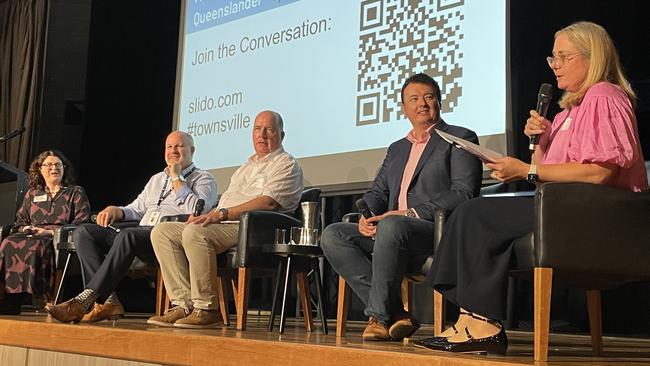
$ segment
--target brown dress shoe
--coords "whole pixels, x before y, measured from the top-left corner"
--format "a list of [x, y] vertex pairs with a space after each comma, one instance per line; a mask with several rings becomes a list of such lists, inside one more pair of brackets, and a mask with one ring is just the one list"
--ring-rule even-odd
[[101, 304], [95, 303], [91, 311], [82, 318], [82, 322], [96, 322], [104, 320], [115, 320], [125, 315], [125, 311], [121, 303], [115, 304], [107, 304], [109, 303]]
[[46, 305], [45, 310], [54, 318], [62, 322], [66, 323], [70, 322], [79, 323], [87, 311], [82, 305], [79, 301], [74, 298], [63, 303], [56, 305]]
[[420, 323], [407, 311], [403, 311], [398, 314], [394, 315], [392, 320], [393, 322], [389, 329], [389, 335], [391, 339], [396, 341], [400, 341], [404, 338], [409, 337], [415, 333], [420, 327]]
[[384, 326], [375, 318], [371, 316], [366, 327], [363, 332], [362, 337], [364, 341], [387, 341], [391, 339], [389, 335], [388, 329]]

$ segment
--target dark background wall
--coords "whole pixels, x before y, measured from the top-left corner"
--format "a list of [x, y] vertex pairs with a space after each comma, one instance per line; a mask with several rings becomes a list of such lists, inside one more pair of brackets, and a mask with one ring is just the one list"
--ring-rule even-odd
[[[180, 0], [144, 0], [132, 1], [50, 0], [50, 7], [41, 118], [33, 153], [56, 146], [69, 156], [77, 168], [79, 181], [88, 191], [94, 210], [98, 210], [109, 204], [126, 204], [135, 197], [152, 174], [163, 167], [163, 142], [172, 125], [180, 6]], [[535, 106], [538, 87], [543, 82], [554, 82], [553, 75], [545, 60], [552, 50], [554, 32], [564, 26], [578, 20], [591, 20], [603, 25], [615, 40], [626, 73], [639, 96], [637, 115], [645, 157], [650, 158], [650, 58], [646, 49], [650, 42], [650, 34], [646, 20], [650, 4], [645, 0], [555, 0], [537, 1], [515, 0], [511, 2], [510, 27], [511, 40], [513, 141], [514, 154], [526, 159], [528, 142], [521, 132], [529, 110]], [[629, 286], [604, 296], [605, 331], [647, 333], [650, 328], [650, 293], [645, 286]], [[558, 310], [554, 314], [568, 320], [572, 326], [585, 329], [586, 323], [584, 300], [579, 293], [563, 292], [554, 304]], [[416, 295], [425, 315], [431, 297], [425, 289], [420, 289]], [[335, 220], [351, 206], [352, 197], [343, 197], [344, 204], [327, 221]], [[520, 294], [520, 308], [528, 308], [525, 288]], [[522, 310], [519, 318], [527, 319], [526, 310]], [[558, 107], [552, 106], [549, 115], [556, 113]], [[487, 97], [492, 86], [486, 86]], [[491, 62], [489, 53], [484, 62]], [[314, 105], [316, 109], [328, 106]]]
[[[46, 67], [41, 120], [33, 153], [49, 147], [58, 147], [71, 158], [77, 169], [80, 183], [87, 188], [94, 208], [98, 210], [110, 203], [125, 203], [135, 196], [151, 174], [163, 167], [162, 144], [172, 125], [180, 4], [179, 0], [162, 1], [148, 0], [131, 1], [51, 0], [50, 5]], [[543, 82], [553, 82], [553, 75], [544, 58], [551, 53], [554, 31], [577, 20], [593, 20], [604, 26], [614, 38], [626, 71], [640, 98], [637, 114], [645, 156], [650, 157], [650, 61], [646, 50], [650, 37], [645, 17], [650, 7], [647, 1], [639, 0], [604, 1], [600, 0], [548, 0], [544, 1], [512, 1], [510, 18], [512, 81], [513, 146], [516, 156], [527, 157], [527, 141], [521, 131], [529, 110], [534, 107], [539, 86]], [[554, 104], [548, 114], [556, 112], [557, 108]], [[491, 55], [485, 55], [485, 62], [489, 62]]]

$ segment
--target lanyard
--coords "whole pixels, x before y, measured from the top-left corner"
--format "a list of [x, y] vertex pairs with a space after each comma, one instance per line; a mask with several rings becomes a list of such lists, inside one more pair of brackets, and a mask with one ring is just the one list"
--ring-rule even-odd
[[[166, 189], [169, 181], [169, 177], [167, 177], [164, 184], [158, 199], [157, 206], [160, 207], [161, 203], [167, 198], [174, 188], [172, 186], [169, 190], [169, 191], [165, 192]], [[186, 180], [196, 169], [196, 167], [193, 167], [190, 171], [185, 174], [183, 174], [183, 176]]]

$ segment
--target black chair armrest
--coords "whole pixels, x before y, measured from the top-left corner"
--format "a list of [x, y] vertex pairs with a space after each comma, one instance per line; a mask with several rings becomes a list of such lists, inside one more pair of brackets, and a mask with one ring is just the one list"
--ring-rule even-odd
[[439, 208], [435, 210], [434, 219], [434, 228], [433, 253], [436, 253], [441, 240], [443, 234], [444, 228], [447, 218], [451, 211], [444, 209]]
[[74, 224], [67, 224], [58, 227], [54, 229], [53, 240], [54, 247], [59, 250], [71, 251], [75, 251], [74, 240], [73, 242], [72, 233], [78, 226]]
[[357, 212], [355, 213], [351, 213], [345, 214], [342, 218], [342, 222], [349, 223], [358, 223], [361, 217], [361, 214]]
[[603, 185], [580, 183], [547, 183], [538, 187], [535, 198], [536, 227], [534, 228], [535, 262], [536, 267], [549, 267], [560, 270], [587, 273], [593, 272], [610, 275], [643, 276], [650, 275], [650, 207], [650, 194], [646, 192], [636, 193]]
[[115, 228], [122, 229], [131, 227], [135, 227], [139, 226], [139, 221], [133, 220], [130, 220], [126, 221], [120, 221], [114, 222], [110, 225], [113, 226]]
[[15, 231], [14, 226], [16, 224], [8, 224], [0, 226], [0, 241], [4, 240], [4, 239]]
[[160, 219], [160, 222], [186, 222], [189, 218], [190, 215], [188, 214], [180, 214], [182, 215], [165, 216]]
[[244, 213], [240, 216], [239, 233], [239, 237], [237, 249], [237, 261], [239, 267], [275, 267], [277, 260], [277, 256], [262, 252], [263, 246], [273, 244], [275, 232], [275, 229], [280, 228], [289, 230], [293, 226], [302, 226], [302, 222], [294, 217], [285, 214], [272, 211], [249, 211]]

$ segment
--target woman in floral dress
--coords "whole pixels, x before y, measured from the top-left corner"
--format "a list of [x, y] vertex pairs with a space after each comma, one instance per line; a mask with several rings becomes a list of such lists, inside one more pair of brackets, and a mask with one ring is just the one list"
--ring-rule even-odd
[[22, 205], [18, 210], [12, 232], [0, 245], [0, 293], [3, 297], [0, 301], [0, 314], [20, 314], [20, 305], [31, 303], [32, 296], [49, 298], [54, 286], [55, 258], [53, 243], [53, 232], [56, 227], [67, 224], [76, 224], [89, 220], [90, 206], [85, 192], [82, 187], [73, 184], [73, 171], [69, 160], [60, 152], [53, 150], [42, 152], [30, 165], [29, 174], [29, 189], [25, 194]]

